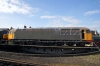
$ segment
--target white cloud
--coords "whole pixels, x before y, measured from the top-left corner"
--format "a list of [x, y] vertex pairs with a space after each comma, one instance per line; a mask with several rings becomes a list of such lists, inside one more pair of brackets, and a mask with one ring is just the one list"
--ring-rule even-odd
[[25, 26], [22, 24], [17, 24], [16, 27], [21, 27], [21, 28]]
[[11, 3], [20, 5], [21, 4], [19, 0], [10, 0]]
[[[44, 18], [50, 19], [49, 21], [45, 26], [46, 27], [80, 27], [82, 26], [78, 24], [82, 21], [77, 19], [76, 19], [73, 17], [59, 16], [42, 16], [39, 18]], [[49, 18], [54, 18], [52, 19]], [[84, 26], [83, 25], [83, 27], [84, 27]]]
[[100, 27], [98, 23], [96, 24], [91, 24], [92, 26], [87, 25], [83, 24], [75, 24], [71, 23], [65, 24], [59, 20], [55, 20], [53, 21], [51, 23], [51, 21], [45, 26], [48, 27], [86, 27], [92, 29], [90, 30], [95, 30], [95, 29], [99, 31], [100, 33]]
[[26, 14], [30, 14], [30, 13], [39, 11], [39, 8], [33, 8], [29, 6], [29, 5], [25, 3], [21, 0], [0, 0], [0, 12], [3, 13], [15, 13]]
[[94, 11], [89, 11], [84, 13], [85, 16], [95, 14], [100, 13], [100, 10], [92, 10]]
[[42, 18], [43, 20], [43, 18], [47, 19], [51, 19], [56, 20], [54, 19], [58, 20], [58, 19], [71, 23], [76, 24], [81, 22], [81, 21], [72, 17], [59, 16], [40, 16], [40, 18]]
[[27, 17], [31, 17], [36, 16], [32, 14]]
[[80, 22], [81, 22], [81, 21], [72, 17], [62, 17], [62, 20], [72, 23], [76, 24]]
[[45, 26], [48, 27], [85, 27], [83, 25], [73, 24], [69, 23], [71, 24], [65, 24], [58, 20], [53, 21], [55, 22], [50, 22]]
[[43, 19], [44, 18], [50, 19], [53, 18], [56, 18], [56, 16], [43, 16], [39, 17]]
[[0, 17], [1, 18], [7, 18], [5, 17]]
[[95, 22], [91, 23], [93, 25], [89, 28], [96, 29], [100, 29], [100, 20], [96, 20], [98, 21], [93, 21]]
[[[56, 19], [51, 20], [44, 26], [47, 27], [86, 27], [92, 29], [90, 30], [95, 30], [95, 29], [99, 31], [100, 33], [100, 20], [99, 20], [92, 22], [91, 23], [92, 26], [89, 25], [88, 22], [86, 24], [82, 23], [82, 21], [74, 18], [72, 17], [58, 16], [56, 16]], [[61, 17], [62, 17], [62, 18], [61, 19]], [[65, 23], [65, 21], [66, 21], [66, 22]]]
[[60, 27], [64, 26], [62, 22], [58, 19], [57, 20], [49, 21], [49, 22], [46, 26], [46, 27], [50, 26], [48, 27]]
[[81, 26], [77, 23], [78, 24], [71, 22], [72, 23], [68, 22], [70, 23], [66, 22], [68, 23], [64, 22], [61, 18], [60, 20], [61, 16], [58, 17], [60, 18], [52, 20], [47, 23], [46, 27], [79, 27]]

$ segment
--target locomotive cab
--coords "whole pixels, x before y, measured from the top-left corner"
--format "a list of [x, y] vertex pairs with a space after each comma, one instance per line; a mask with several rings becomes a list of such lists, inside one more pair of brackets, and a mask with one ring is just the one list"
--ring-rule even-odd
[[11, 30], [4, 30], [3, 33], [3, 39], [10, 40], [14, 38], [14, 32]]
[[89, 29], [86, 29], [81, 31], [82, 33], [82, 39], [86, 41], [92, 41], [92, 34], [90, 30]]
[[90, 41], [92, 41], [92, 34], [90, 30], [86, 30], [86, 34], [85, 37], [86, 35], [85, 40]]
[[8, 35], [9, 31], [7, 30], [3, 30], [3, 39], [7, 39], [8, 37]]

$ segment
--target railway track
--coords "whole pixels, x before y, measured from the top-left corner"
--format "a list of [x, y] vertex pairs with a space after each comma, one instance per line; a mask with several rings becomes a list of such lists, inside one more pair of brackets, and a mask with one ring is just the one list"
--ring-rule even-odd
[[[7, 66], [9, 64], [20, 66], [20, 65], [25, 66], [25, 65], [28, 66], [26, 65], [31, 66], [47, 66], [45, 65], [41, 65], [40, 63], [40, 65], [31, 59], [33, 57], [61, 57], [74, 56], [87, 55], [100, 53], [100, 51], [98, 50], [92, 50], [94, 51], [90, 51], [86, 53], [81, 53], [73, 54], [75, 53], [69, 54], [46, 54], [42, 53], [44, 54], [39, 53], [41, 54], [37, 53], [38, 54], [32, 53], [34, 54], [21, 52], [16, 53], [18, 52], [13, 52], [9, 51], [11, 52], [4, 51], [0, 51], [0, 62], [4, 63], [5, 64], [6, 62]], [[71, 48], [70, 46], [69, 48]], [[88, 48], [87, 46], [86, 48]], [[59, 47], [58, 46], [58, 48], [59, 48]], [[76, 48], [77, 48], [77, 47], [76, 46]]]
[[[10, 50], [12, 50], [16, 47], [23, 48], [21, 47], [28, 48], [28, 50], [34, 47], [35, 49], [35, 47], [38, 48], [43, 48], [41, 50], [45, 48], [47, 49], [50, 48], [51, 49], [52, 48], [56, 48], [55, 51], [57, 48], [59, 51], [57, 51], [57, 52], [62, 51], [60, 50], [59, 49], [67, 49], [65, 50], [70, 49], [70, 51], [76, 52], [75, 51], [75, 49], [89, 49], [87, 48], [92, 49], [97, 49], [95, 50], [89, 50], [88, 52], [78, 53], [68, 53], [70, 54], [66, 53], [57, 53], [56, 55], [56, 52], [54, 54], [50, 53], [52, 54], [46, 53], [33, 53], [21, 52], [23, 51], [19, 52], [10, 51], [0, 51], [0, 62], [5, 64], [5, 62], [8, 66], [10, 64], [13, 65], [21, 66], [19, 65], [23, 66], [27, 65], [25, 66], [45, 66], [47, 65], [42, 65], [36, 62], [35, 63], [35, 59], [34, 61], [30, 58], [37, 57], [63, 57], [72, 56], [76, 56], [87, 55], [100, 53], [100, 48], [97, 46], [96, 45], [92, 47], [74, 47], [60, 46], [42, 46], [34, 45], [36, 46], [32, 45], [27, 45], [29, 46], [25, 45], [18, 46], [14, 45], [0, 45], [4, 48], [7, 48], [8, 46], [8, 49], [7, 50], [9, 49], [9, 47], [13, 47], [14, 48]], [[34, 48], [33, 50], [35, 50]], [[39, 51], [38, 49], [37, 51]], [[4, 66], [3, 64], [2, 66]]]
[[[4, 65], [10, 65], [15, 66], [13, 65], [22, 66], [47, 66], [45, 65], [36, 64], [32, 62], [28, 62], [24, 60], [24, 61], [13, 59], [8, 58], [0, 57], [0, 62], [4, 63], [2, 65], [6, 64]], [[1, 65], [0, 64], [0, 66], [1, 66]]]
[[[55, 55], [51, 54], [30, 54], [22, 53], [8, 52], [4, 51], [0, 51], [0, 63], [7, 65], [11, 65], [14, 66], [12, 65], [23, 66], [46, 66], [48, 65], [43, 65], [42, 63], [42, 65], [37, 63], [30, 58], [39, 57], [58, 57], [61, 56], [59, 57], [63, 56], [61, 57], [69, 56], [73, 56], [86, 55], [95, 54], [100, 53], [100, 51], [97, 51], [85, 53], [73, 54], [61, 54], [57, 55], [53, 54]], [[5, 65], [0, 65], [3, 66]]]
[[[17, 66], [46, 66], [46, 65], [43, 65], [43, 64], [41, 65], [41, 64], [35, 63], [35, 62], [29, 59], [29, 57], [32, 57], [33, 55], [27, 55], [23, 53], [7, 52], [6, 51], [0, 51], [0, 61], [2, 63], [2, 66], [7, 65], [8, 66], [8, 65], [12, 65], [13, 66], [13, 65], [17, 65]], [[5, 64], [3, 65], [3, 64]]]

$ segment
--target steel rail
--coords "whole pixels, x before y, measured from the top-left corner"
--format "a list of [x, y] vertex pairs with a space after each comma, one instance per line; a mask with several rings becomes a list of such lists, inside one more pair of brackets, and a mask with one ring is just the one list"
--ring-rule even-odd
[[23, 61], [14, 59], [8, 58], [0, 57], [0, 61], [5, 62], [14, 63], [23, 65], [27, 65], [38, 66], [45, 66], [47, 65], [43, 65], [41, 64], [42, 65], [34, 63], [32, 62], [28, 62], [24, 60]]

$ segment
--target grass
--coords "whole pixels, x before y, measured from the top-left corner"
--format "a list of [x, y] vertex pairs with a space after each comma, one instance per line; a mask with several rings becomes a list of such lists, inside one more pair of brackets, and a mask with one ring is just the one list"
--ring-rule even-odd
[[10, 45], [14, 44], [10, 41], [7, 43]]

